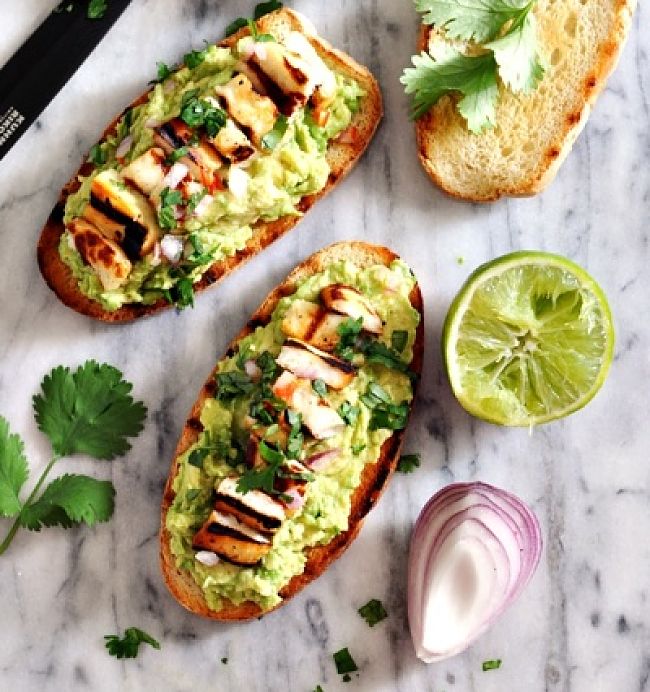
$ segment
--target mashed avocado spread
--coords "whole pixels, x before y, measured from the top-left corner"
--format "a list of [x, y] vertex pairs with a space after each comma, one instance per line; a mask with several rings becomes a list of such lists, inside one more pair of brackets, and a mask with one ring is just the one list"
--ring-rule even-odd
[[[62, 235], [59, 247], [60, 256], [71, 270], [81, 291], [111, 312], [128, 303], [150, 304], [164, 297], [182, 307], [191, 302], [192, 284], [196, 283], [210, 266], [242, 249], [255, 232], [253, 226], [259, 220], [266, 221], [289, 215], [300, 215], [297, 205], [304, 196], [320, 191], [327, 182], [330, 169], [326, 157], [327, 143], [348, 127], [364, 93], [356, 82], [340, 74], [335, 74], [335, 93], [326, 106], [328, 114], [321, 126], [316, 123], [310, 103], [297, 109], [288, 118], [281, 114], [250, 160], [236, 167], [242, 170], [236, 192], [227, 175], [231, 167], [226, 161], [221, 188], [194, 192], [195, 200], [185, 198], [179, 205], [185, 215], [172, 232], [184, 245], [181, 260], [168, 261], [157, 246], [155, 251], [134, 259], [128, 275], [118, 287], [107, 287], [93, 267], [83, 259], [69, 230]], [[234, 49], [211, 46], [202, 51], [202, 62], [192, 67], [184, 66], [153, 87], [146, 102], [127, 110], [120, 120], [114, 133], [93, 148], [90, 156], [96, 167], [88, 177], [80, 177], [80, 188], [67, 199], [64, 221], [66, 225], [83, 214], [91, 198], [91, 187], [96, 176], [107, 169], [119, 171], [155, 146], [155, 130], [171, 120], [186, 117], [188, 103], [205, 107], [217, 88], [227, 84], [237, 72], [242, 51], [251, 50], [240, 42]], [[181, 278], [189, 295], [184, 302], [177, 292]]]
[[[226, 600], [236, 604], [253, 600], [265, 611], [282, 601], [279, 592], [293, 576], [302, 573], [306, 562], [305, 547], [328, 544], [335, 536], [347, 529], [352, 495], [359, 483], [364, 466], [376, 462], [383, 442], [406, 422], [383, 428], [373, 420], [373, 410], [366, 402], [368, 389], [377, 385], [395, 403], [407, 409], [412, 397], [412, 385], [407, 366], [411, 362], [419, 314], [410, 304], [409, 295], [416, 281], [406, 264], [396, 260], [388, 267], [379, 265], [361, 270], [350, 262], [340, 261], [301, 283], [295, 293], [280, 300], [268, 325], [258, 328], [238, 344], [238, 353], [219, 362], [218, 374], [240, 371], [242, 358], [255, 358], [267, 352], [276, 358], [285, 340], [281, 322], [296, 300], [318, 302], [321, 289], [332, 284], [344, 284], [359, 290], [368, 300], [385, 325], [377, 343], [397, 354], [391, 347], [400, 341], [397, 368], [357, 355], [358, 373], [351, 383], [339, 391], [329, 389], [323, 398], [337, 411], [349, 404], [357, 414], [345, 416], [346, 425], [343, 432], [324, 440], [306, 442], [301, 458], [329, 449], [340, 449], [337, 457], [306, 484], [305, 501], [293, 516], [286, 518], [273, 538], [272, 547], [257, 567], [241, 567], [222, 561], [211, 567], [196, 560], [196, 551], [192, 547], [193, 538], [210, 514], [215, 491], [224, 478], [243, 473], [246, 467], [237, 448], [244, 444], [247, 417], [254, 392], [248, 392], [226, 401], [216, 398], [206, 400], [200, 416], [204, 429], [196, 443], [180, 457], [178, 472], [173, 482], [175, 499], [167, 514], [166, 525], [171, 535], [171, 549], [179, 568], [189, 571], [202, 590], [210, 609], [221, 610]], [[201, 450], [202, 462], [197, 465], [196, 454]]]

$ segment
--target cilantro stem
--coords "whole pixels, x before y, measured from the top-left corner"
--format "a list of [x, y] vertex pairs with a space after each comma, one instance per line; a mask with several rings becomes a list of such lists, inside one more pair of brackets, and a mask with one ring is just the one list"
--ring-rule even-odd
[[[54, 465], [61, 457], [57, 455], [53, 457], [45, 468], [29, 496], [23, 505], [23, 509], [29, 506], [42, 486], [46, 478]], [[6, 551], [13, 540], [21, 524], [21, 514], [19, 513], [3, 542], [0, 545], [0, 556]]]

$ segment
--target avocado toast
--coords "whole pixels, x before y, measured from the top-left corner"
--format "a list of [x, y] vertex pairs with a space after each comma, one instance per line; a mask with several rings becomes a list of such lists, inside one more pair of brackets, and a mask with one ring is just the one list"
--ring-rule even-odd
[[369, 143], [382, 115], [381, 93], [370, 72], [320, 38], [308, 21], [292, 10], [282, 9], [265, 16], [217, 45], [187, 54], [178, 70], [162, 72], [160, 82], [133, 103], [108, 126], [101, 141], [91, 151], [90, 159], [65, 187], [42, 232], [38, 246], [39, 267], [48, 285], [66, 305], [85, 315], [108, 322], [126, 322], [173, 305], [183, 307], [192, 303], [194, 294], [215, 283], [296, 225], [304, 213], [351, 169]]
[[304, 261], [265, 300], [233, 342], [202, 389], [182, 433], [164, 492], [161, 520], [161, 566], [166, 583], [176, 599], [191, 612], [219, 620], [246, 620], [276, 609], [324, 571], [351, 543], [396, 467], [402, 439], [422, 365], [423, 339], [422, 300], [418, 284], [407, 266], [389, 249], [360, 242], [341, 242], [324, 249]]

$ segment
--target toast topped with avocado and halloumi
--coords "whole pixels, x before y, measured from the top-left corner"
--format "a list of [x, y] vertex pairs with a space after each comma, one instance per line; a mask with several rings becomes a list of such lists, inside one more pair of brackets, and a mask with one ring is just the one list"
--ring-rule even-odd
[[233, 342], [202, 389], [184, 427], [164, 492], [160, 533], [162, 573], [171, 592], [182, 605], [196, 614], [219, 620], [243, 620], [257, 617], [283, 604], [316, 577], [348, 547], [394, 471], [422, 365], [423, 341], [422, 300], [417, 281], [408, 267], [389, 249], [358, 242], [342, 242], [321, 250], [297, 267], [266, 299]]
[[382, 114], [381, 94], [370, 72], [320, 38], [310, 23], [296, 12], [280, 8], [219, 43], [185, 55], [183, 64], [173, 71], [160, 64], [158, 82], [111, 123], [74, 179], [66, 186], [41, 235], [38, 247], [39, 267], [48, 284], [65, 304], [88, 316], [110, 322], [128, 321], [173, 305], [181, 308], [193, 303], [194, 294], [215, 283], [293, 227], [316, 200], [323, 196], [350, 170], [370, 142]]
[[[486, 22], [493, 24], [499, 12], [513, 12], [514, 24], [506, 23], [498, 34], [478, 49], [453, 37], [463, 32], [464, 26], [454, 21], [441, 25], [434, 22], [421, 27], [418, 48], [427, 56], [437, 57], [457, 48], [463, 55], [450, 66], [463, 69], [465, 56], [474, 58], [478, 72], [482, 61], [489, 69], [471, 74], [463, 85], [464, 92], [449, 93], [441, 97], [415, 124], [419, 159], [428, 174], [446, 193], [471, 201], [492, 201], [504, 196], [529, 196], [538, 193], [553, 179], [587, 120], [593, 105], [615, 67], [630, 26], [636, 0], [540, 0], [530, 3], [468, 3], [440, 3], [435, 0], [415, 0], [419, 10], [431, 12], [423, 18], [428, 21], [441, 17], [446, 20], [450, 6], [463, 5], [463, 11], [477, 10], [470, 20], [475, 22], [482, 11], [494, 13], [480, 22], [474, 32], [487, 35]], [[472, 132], [464, 115], [489, 104], [489, 125], [479, 133]], [[499, 78], [495, 81], [490, 69], [499, 70]], [[447, 83], [455, 84], [457, 72]], [[488, 52], [494, 50], [494, 59]]]

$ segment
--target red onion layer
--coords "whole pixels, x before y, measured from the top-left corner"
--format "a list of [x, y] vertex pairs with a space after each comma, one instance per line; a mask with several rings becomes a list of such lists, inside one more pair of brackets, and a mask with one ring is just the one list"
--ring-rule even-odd
[[532, 510], [514, 495], [485, 483], [476, 482], [450, 485], [436, 493], [424, 507], [415, 525], [410, 544], [408, 587], [409, 591], [408, 604], [409, 625], [417, 656], [425, 662], [439, 661], [462, 652], [488, 629], [525, 587], [537, 567], [542, 549], [542, 539], [539, 523]]

